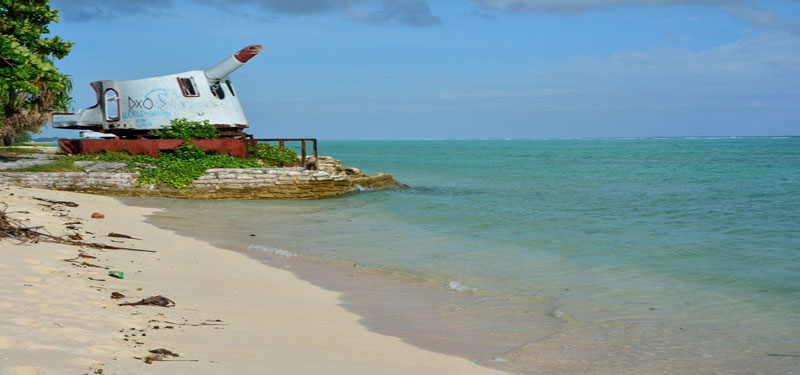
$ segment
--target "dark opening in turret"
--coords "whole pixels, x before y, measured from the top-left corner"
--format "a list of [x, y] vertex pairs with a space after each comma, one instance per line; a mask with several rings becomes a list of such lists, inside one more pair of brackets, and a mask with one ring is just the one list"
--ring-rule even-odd
[[210, 87], [213, 95], [219, 99], [224, 99], [225, 95], [224, 91], [219, 83], [212, 85]]
[[195, 85], [194, 81], [192, 77], [188, 78], [178, 78], [178, 82], [181, 88], [183, 95], [187, 97], [196, 97], [200, 95]]

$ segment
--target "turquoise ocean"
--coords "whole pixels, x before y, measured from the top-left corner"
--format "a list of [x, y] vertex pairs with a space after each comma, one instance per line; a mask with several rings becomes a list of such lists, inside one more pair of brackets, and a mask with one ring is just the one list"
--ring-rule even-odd
[[[309, 201], [194, 201], [163, 199], [128, 199], [127, 203], [165, 208], [151, 219], [157, 225], [248, 253], [262, 253], [267, 262], [303, 270], [302, 259], [318, 265], [297, 274], [344, 293], [344, 305], [365, 317], [363, 323], [375, 331], [396, 335], [418, 345], [467, 357], [481, 364], [522, 373], [771, 374], [800, 373], [800, 137], [749, 137], [745, 138], [672, 138], [422, 141], [321, 141], [319, 151], [367, 173], [387, 172], [409, 187], [395, 190], [356, 191], [340, 198]], [[361, 286], [324, 276], [326, 267], [351, 279], [364, 279]]]

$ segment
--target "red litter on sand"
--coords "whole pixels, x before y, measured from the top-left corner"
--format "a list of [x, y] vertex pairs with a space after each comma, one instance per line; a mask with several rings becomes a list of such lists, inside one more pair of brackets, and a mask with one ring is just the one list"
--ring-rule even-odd
[[95, 219], [103, 219], [105, 216], [102, 214], [97, 212], [93, 212], [95, 213], [92, 213], [91, 217]]

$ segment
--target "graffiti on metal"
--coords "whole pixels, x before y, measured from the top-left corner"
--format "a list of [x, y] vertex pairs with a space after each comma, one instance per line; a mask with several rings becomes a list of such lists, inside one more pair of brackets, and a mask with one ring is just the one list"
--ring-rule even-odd
[[136, 127], [143, 128], [151, 128], [155, 126], [148, 118], [159, 117], [168, 117], [172, 116], [172, 110], [177, 110], [184, 109], [185, 105], [175, 93], [163, 88], [158, 88], [150, 91], [142, 97], [137, 98], [128, 96], [127, 101], [128, 110], [122, 113], [122, 120], [135, 120]]

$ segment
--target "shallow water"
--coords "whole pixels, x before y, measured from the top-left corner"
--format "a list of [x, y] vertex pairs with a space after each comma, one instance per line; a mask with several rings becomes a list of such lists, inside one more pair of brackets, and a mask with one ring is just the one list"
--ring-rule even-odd
[[[297, 271], [300, 276], [345, 292], [345, 305], [363, 315], [370, 329], [399, 336], [418, 345], [465, 356], [487, 365], [527, 373], [685, 373], [777, 374], [800, 372], [800, 357], [773, 354], [800, 355], [800, 138], [725, 138], [717, 139], [630, 139], [483, 141], [321, 142], [320, 151], [367, 172], [387, 172], [409, 185], [409, 189], [353, 193], [341, 198], [312, 201], [186, 201], [162, 199], [127, 200], [134, 203], [168, 208], [153, 218], [155, 224], [253, 254], [262, 253], [265, 260]], [[290, 258], [269, 248], [300, 255]]]

